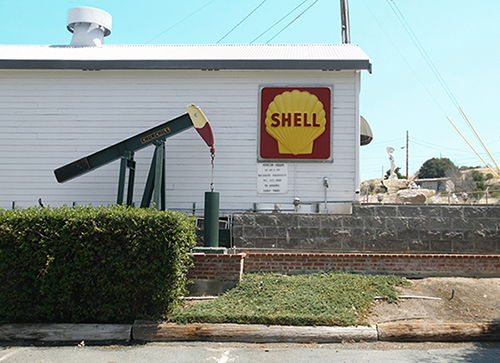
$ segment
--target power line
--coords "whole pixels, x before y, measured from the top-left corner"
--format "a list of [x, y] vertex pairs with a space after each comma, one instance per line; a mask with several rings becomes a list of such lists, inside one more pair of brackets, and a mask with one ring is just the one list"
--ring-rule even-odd
[[451, 148], [441, 145], [435, 144], [422, 140], [411, 137], [410, 140], [412, 143], [416, 143], [418, 145], [433, 149], [439, 150], [443, 150], [444, 149], [456, 152], [468, 152], [464, 149]]
[[265, 43], [267, 44], [280, 34], [305, 13], [320, 0], [315, 0], [314, 2], [301, 13], [289, 23], [280, 31], [270, 39]]
[[304, 0], [298, 5], [284, 16], [273, 24], [273, 25], [268, 28], [258, 36], [249, 43], [252, 44], [259, 38], [269, 31], [286, 18], [297, 9], [309, 0]]
[[255, 8], [237, 24], [228, 32], [221, 38], [215, 43], [218, 44], [231, 33], [238, 27], [247, 19], [259, 8], [268, 0], [264, 0]]
[[442, 112], [445, 117], [446, 113], [441, 105], [430, 91], [416, 72], [410, 64], [389, 35], [378, 19], [371, 10], [371, 9], [364, 0], [363, 1], [364, 3], [373, 17], [384, 33], [397, 52], [401, 57], [410, 70], [425, 90], [438, 107]]
[[394, 0], [386, 0], [407, 33], [411, 39], [435, 76], [447, 94], [450, 98], [453, 104], [458, 108], [459, 104], [453, 93], [442, 76], [416, 35], [400, 10]]
[[383, 145], [387, 146], [387, 144], [394, 143], [398, 142], [396, 143], [404, 142], [405, 139], [403, 138], [396, 138], [398, 139], [384, 140], [376, 142], [372, 142], [368, 145], [371, 147], [379, 145]]
[[206, 4], [190, 14], [167, 29], [159, 34], [148, 41], [145, 43], [148, 44], [152, 41], [161, 36], [170, 30], [186, 20], [200, 11], [215, 1], [217, 0], [211, 0]]
[[[466, 122], [469, 128], [474, 134], [476, 138], [481, 144], [483, 148], [498, 168], [498, 166], [495, 160], [478, 134], [470, 121], [466, 115], [449, 87], [423, 46], [395, 2], [395, 0], [386, 0], [407, 33], [415, 45], [429, 67], [448, 96], [462, 117]], [[465, 138], [465, 137], [459, 130], [449, 117], [447, 118], [457, 131], [483, 162], [485, 162], [473, 147]], [[486, 162], [486, 166], [490, 167]]]

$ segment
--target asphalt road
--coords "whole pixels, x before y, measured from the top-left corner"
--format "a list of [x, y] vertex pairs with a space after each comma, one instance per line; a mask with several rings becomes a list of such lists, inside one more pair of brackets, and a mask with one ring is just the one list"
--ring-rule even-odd
[[487, 363], [500, 362], [500, 343], [456, 343], [452, 344], [442, 343], [358, 343], [310, 345], [296, 344], [258, 344], [212, 343], [198, 342], [194, 343], [152, 343], [141, 345], [118, 345], [80, 346], [76, 345], [56, 346], [34, 346], [24, 345], [10, 346], [4, 345], [0, 346], [0, 363], [89, 363], [171, 363], [203, 362], [224, 363], [267, 363], [298, 362], [319, 363], [344, 362], [399, 363], [414, 362], [445, 363], [476, 362]]

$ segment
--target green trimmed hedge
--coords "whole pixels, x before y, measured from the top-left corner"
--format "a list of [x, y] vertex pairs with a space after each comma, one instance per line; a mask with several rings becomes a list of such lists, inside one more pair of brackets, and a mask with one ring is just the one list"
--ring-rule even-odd
[[121, 206], [112, 207], [36, 208], [0, 211], [0, 323], [130, 323], [139, 318], [159, 319], [173, 309], [185, 291], [186, 275], [192, 264], [191, 248], [195, 245], [195, 221], [185, 214], [169, 211], [163, 212], [147, 209], [138, 209]]

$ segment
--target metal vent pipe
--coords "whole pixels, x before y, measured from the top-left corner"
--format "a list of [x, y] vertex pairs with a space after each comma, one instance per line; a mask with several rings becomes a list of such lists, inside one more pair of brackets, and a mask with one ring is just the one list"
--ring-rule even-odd
[[348, 4], [348, 0], [340, 0], [341, 9], [341, 13], [342, 35], [342, 44], [350, 44], [350, 30], [349, 15]]
[[68, 15], [68, 23], [67, 28], [73, 35], [70, 45], [77, 47], [102, 46], [103, 42], [103, 38], [111, 34], [111, 26], [112, 18], [110, 14], [102, 10], [88, 7], [80, 7], [69, 10]]

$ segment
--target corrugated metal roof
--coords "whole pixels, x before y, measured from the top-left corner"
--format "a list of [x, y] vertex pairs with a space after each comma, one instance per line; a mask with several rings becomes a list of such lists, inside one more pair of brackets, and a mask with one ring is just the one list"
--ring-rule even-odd
[[201, 69], [352, 69], [367, 70], [371, 72], [371, 60], [358, 46], [349, 44], [335, 45], [331, 44], [321, 45], [288, 45], [105, 45], [101, 47], [41, 46], [11, 45], [0, 45], [0, 69]]

